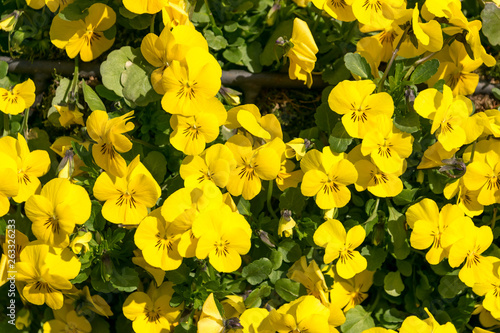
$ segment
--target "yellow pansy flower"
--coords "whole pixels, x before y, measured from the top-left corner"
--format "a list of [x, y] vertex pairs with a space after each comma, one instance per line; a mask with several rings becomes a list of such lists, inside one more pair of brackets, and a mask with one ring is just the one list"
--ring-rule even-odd
[[247, 254], [250, 249], [251, 245], [250, 239], [251, 235], [251, 230], [250, 226], [243, 216], [238, 213], [233, 212], [228, 206], [224, 205], [219, 210], [211, 210], [200, 215], [193, 223], [192, 229], [193, 235], [199, 239], [196, 249], [196, 256], [200, 259], [205, 259], [208, 255], [210, 264], [218, 271], [230, 273], [238, 269], [241, 264], [241, 255]]
[[92, 331], [92, 327], [89, 321], [82, 315], [78, 315], [74, 309], [67, 305], [58, 310], [53, 310], [54, 315], [54, 319], [46, 321], [43, 325], [43, 332], [65, 332], [69, 331], [77, 333], [89, 333]]
[[185, 58], [179, 61], [173, 60], [163, 74], [163, 80], [162, 82], [165, 93], [161, 101], [162, 107], [166, 112], [173, 114], [179, 114], [185, 116], [192, 116], [203, 110], [207, 110], [211, 106], [206, 104], [214, 99], [221, 86], [221, 82], [222, 70], [216, 59], [205, 49], [200, 47], [192, 47], [186, 53]]
[[261, 138], [268, 142], [277, 137], [282, 139], [283, 137], [281, 126], [277, 117], [273, 114], [269, 114], [262, 116], [257, 106], [253, 104], [245, 104], [233, 108], [228, 111], [225, 126], [229, 129], [233, 129], [242, 128], [249, 133], [256, 137]]
[[163, 283], [165, 275], [165, 271], [160, 268], [149, 265], [145, 260], [142, 254], [142, 250], [137, 249], [133, 251], [135, 256], [133, 257], [132, 258], [132, 262], [136, 265], [142, 268], [148, 272], [154, 279], [155, 282], [158, 287]]
[[343, 115], [342, 122], [349, 135], [356, 138], [363, 138], [368, 131], [378, 125], [376, 116], [383, 115], [390, 118], [394, 111], [394, 104], [391, 96], [386, 92], [372, 94], [376, 86], [371, 80], [351, 81], [346, 80], [339, 83], [330, 93], [328, 100], [329, 105], [332, 110], [337, 113]]
[[[66, 178], [75, 177], [85, 172], [79, 168], [85, 166], [84, 162], [75, 154], [71, 152], [72, 148], [71, 142], [75, 142], [84, 146], [87, 150], [91, 142], [87, 141], [83, 142], [79, 140], [72, 137], [63, 136], [56, 139], [50, 147], [50, 149], [63, 158], [62, 165], [65, 161], [66, 163], [63, 169], [62, 168], [57, 177], [62, 178]], [[73, 163], [71, 167], [73, 171], [70, 174], [70, 164]]]
[[29, 243], [23, 250], [20, 255], [20, 262], [16, 262], [16, 280], [27, 283], [21, 291], [25, 299], [29, 302], [38, 305], [46, 304], [53, 309], [60, 309], [63, 305], [63, 296], [62, 291], [69, 290], [74, 286], [69, 280], [74, 279], [78, 274], [80, 270], [81, 264], [76, 256], [72, 253], [70, 249], [53, 248], [47, 244], [43, 244], [38, 241]]
[[260, 332], [260, 330], [264, 330], [264, 326], [263, 323], [269, 314], [268, 310], [264, 308], [249, 308], [244, 311], [239, 318], [241, 326], [243, 326], [243, 333], [253, 333]]
[[[220, 332], [245, 332], [241, 330], [242, 326], [238, 318], [241, 313], [245, 311], [245, 306], [241, 297], [229, 295], [221, 304], [224, 310], [224, 317], [218, 310], [213, 293], [211, 293], [204, 302], [201, 315], [199, 320], [197, 326], [199, 332], [215, 333]], [[259, 312], [256, 319], [262, 321], [262, 314]]]
[[92, 233], [90, 232], [86, 232], [84, 233], [80, 231], [77, 235], [71, 242], [69, 246], [75, 254], [79, 254], [83, 249], [83, 253], [87, 252], [89, 249], [89, 245], [87, 244], [91, 241], [92, 237]]
[[61, 11], [69, 4], [74, 2], [76, 0], [26, 0], [27, 5], [32, 8], [35, 9], [40, 9], [44, 6], [47, 5], [51, 12], [56, 12], [59, 8], [59, 11]]
[[148, 217], [144, 218], [135, 233], [134, 240], [138, 248], [142, 250], [144, 258], [148, 264], [154, 267], [158, 267], [166, 271], [175, 270], [182, 264], [182, 256], [179, 254], [178, 247], [183, 230], [179, 230], [173, 222], [168, 222], [162, 217], [160, 207], [151, 212]]
[[461, 10], [461, 4], [460, 0], [426, 0], [422, 7], [422, 14], [423, 18], [429, 21], [436, 17], [441, 18], [448, 18], [446, 19], [452, 18], [456, 10]]
[[424, 155], [420, 163], [417, 167], [417, 169], [425, 169], [439, 167], [444, 165], [444, 162], [441, 161], [452, 158], [459, 148], [455, 148], [448, 151], [443, 148], [442, 144], [438, 141], [429, 147], [424, 151]]
[[129, 165], [126, 170], [124, 177], [116, 177], [105, 172], [101, 173], [94, 184], [93, 191], [95, 198], [101, 201], [105, 201], [102, 210], [102, 214], [105, 219], [113, 223], [128, 225], [132, 225], [139, 224], [144, 217], [148, 214], [148, 209], [154, 206], [161, 194], [161, 189], [150, 173], [140, 161], [140, 157], [138, 155]]
[[96, 143], [92, 147], [92, 154], [97, 165], [104, 169], [107, 172], [118, 177], [123, 177], [126, 171], [126, 163], [124, 159], [119, 153], [123, 153], [132, 149], [132, 143], [123, 133], [130, 131], [134, 128], [134, 123], [128, 122], [132, 117], [133, 111], [129, 112], [122, 116], [110, 119], [105, 111], [96, 110], [88, 117], [86, 125], [88, 134]]
[[464, 183], [467, 189], [474, 191], [478, 190], [479, 194], [477, 199], [479, 203], [486, 206], [491, 204], [500, 203], [500, 156], [497, 151], [493, 150], [486, 154], [486, 158], [484, 161], [476, 160], [468, 165], [464, 177]]
[[165, 92], [163, 85], [163, 73], [173, 60], [181, 61], [185, 57], [188, 50], [193, 47], [201, 47], [208, 52], [208, 45], [202, 34], [197, 31], [191, 26], [181, 26], [175, 27], [171, 30], [167, 27], [162, 30], [160, 36], [150, 33], [144, 37], [141, 43], [141, 52], [146, 60], [152, 65], [158, 68], [151, 73], [151, 83], [156, 92], [163, 95]]
[[114, 38], [108, 39], [104, 33], [114, 25], [116, 20], [116, 15], [112, 8], [102, 3], [95, 3], [88, 8], [88, 15], [83, 19], [76, 21], [67, 21], [58, 16], [53, 19], [50, 30], [50, 39], [55, 46], [61, 49], [65, 49], [67, 54], [71, 58], [75, 58], [79, 53], [82, 60], [87, 62], [95, 59], [111, 47], [114, 42]]
[[32, 222], [32, 230], [34, 235], [40, 240], [50, 245], [60, 247], [64, 247], [69, 245], [69, 235], [74, 232], [75, 224], [82, 224], [86, 222], [90, 216], [91, 212], [91, 202], [87, 192], [83, 187], [73, 184], [68, 179], [60, 178], [56, 178], [48, 182], [42, 189], [40, 195], [33, 195], [26, 201], [25, 210], [27, 216]]
[[26, 81], [18, 84], [10, 91], [4, 88], [0, 88], [0, 111], [9, 114], [16, 115], [22, 112], [26, 109], [32, 106], [35, 101], [35, 87], [34, 83], [30, 78]]
[[[235, 135], [226, 142], [226, 146], [231, 150], [235, 158], [237, 164], [235, 169], [231, 171], [229, 181], [226, 187], [228, 191], [234, 196], [242, 195], [247, 200], [254, 198], [261, 190], [261, 180], [274, 180], [278, 175], [280, 168], [280, 162], [281, 156], [272, 148], [266, 145], [260, 147], [254, 150], [249, 139], [242, 135]], [[277, 138], [274, 140], [281, 140]]]
[[292, 212], [286, 209], [281, 212], [281, 216], [278, 223], [278, 235], [281, 237], [292, 237], [293, 233], [293, 229], [296, 225], [295, 221], [292, 217]]
[[444, 196], [448, 199], [452, 199], [453, 197], [457, 195], [457, 206], [460, 207], [467, 216], [472, 217], [479, 215], [483, 212], [484, 206], [478, 202], [479, 190], [472, 191], [468, 189], [465, 185], [463, 176], [459, 180], [452, 183], [447, 183], [443, 191]]
[[386, 117], [378, 117], [378, 129], [370, 130], [364, 136], [361, 147], [361, 151], [365, 156], [370, 155], [373, 161], [378, 168], [384, 172], [389, 173], [394, 173], [402, 169], [404, 159], [410, 156], [412, 151], [413, 138], [410, 133], [403, 132], [397, 129], [390, 118]]
[[286, 143], [285, 157], [290, 159], [295, 157], [297, 161], [300, 161], [305, 155], [307, 151], [310, 147], [311, 146], [311, 142], [309, 140], [301, 138], [296, 138]]
[[184, 180], [185, 187], [194, 187], [206, 181], [211, 181], [220, 188], [224, 188], [228, 184], [230, 172], [236, 167], [236, 161], [231, 151], [227, 146], [220, 144], [215, 144], [206, 149], [203, 153], [198, 156], [189, 156], [184, 159], [180, 167], [179, 173]]
[[[42, 150], [35, 150], [30, 152], [28, 145], [24, 137], [19, 132], [17, 140], [9, 136], [0, 138], [0, 152], [4, 153], [16, 162], [16, 173], [19, 186], [18, 194], [12, 197], [15, 202], [20, 203], [26, 201], [32, 195], [39, 191], [41, 184], [38, 178], [44, 175], [49, 171], [51, 162], [48, 153]], [[12, 195], [15, 190], [13, 183], [6, 178], [12, 176], [12, 169], [14, 165], [8, 162], [9, 160], [5, 159], [5, 166], [4, 172], [5, 182], [0, 186], [5, 186], [5, 191]], [[3, 211], [6, 203], [3, 199]]]
[[473, 286], [473, 292], [480, 296], [485, 296], [482, 304], [485, 309], [489, 311], [494, 318], [500, 318], [500, 271], [499, 273], [500, 267], [499, 262], [494, 262], [492, 274], [490, 275], [488, 280], [480, 282], [476, 282]]
[[400, 170], [393, 173], [388, 173], [383, 171], [377, 166], [370, 161], [363, 159], [354, 164], [358, 174], [358, 178], [355, 184], [358, 191], [362, 191], [366, 189], [371, 193], [379, 197], [393, 197], [399, 194], [403, 189], [403, 183], [399, 177], [403, 171], [403, 166]]
[[84, 286], [82, 290], [74, 288], [69, 292], [67, 293], [70, 299], [65, 302], [74, 306], [79, 306], [84, 312], [88, 313], [90, 312], [86, 312], [87, 309], [93, 312], [102, 316], [109, 317], [113, 315], [110, 307], [107, 303], [101, 296], [97, 295], [91, 295], [90, 291], [88, 286]]
[[123, 4], [126, 9], [136, 14], [154, 14], [159, 12], [163, 7], [169, 3], [169, 0], [123, 0]]
[[493, 272], [493, 262], [499, 260], [494, 257], [485, 257], [481, 255], [484, 251], [488, 249], [493, 241], [493, 232], [489, 226], [482, 226], [479, 228], [470, 224], [460, 230], [464, 235], [460, 242], [453, 243], [449, 252], [449, 263], [451, 267], [459, 267], [465, 260], [465, 264], [459, 272], [459, 279], [469, 287], [473, 287], [475, 283], [489, 282], [492, 278]]
[[59, 120], [59, 121], [62, 127], [68, 127], [73, 124], [78, 124], [84, 126], [83, 117], [83, 113], [81, 113], [74, 105], [72, 110], [71, 108], [70, 110], [70, 106], [53, 105], [60, 115]]
[[310, 295], [303, 296], [294, 301], [283, 305], [277, 310], [272, 310], [269, 314], [268, 320], [272, 328], [272, 332], [329, 332], [329, 319], [330, 313], [329, 308], [322, 304], [318, 299]]
[[9, 198], [18, 196], [20, 184], [18, 181], [18, 169], [17, 164], [15, 159], [0, 150], [0, 160], [3, 162], [0, 166], [0, 217], [6, 215], [10, 208], [10, 203]]
[[418, 114], [425, 118], [432, 120], [432, 124], [431, 133], [438, 131], [437, 136], [438, 140], [442, 145], [444, 149], [449, 151], [456, 148], [460, 148], [467, 140], [467, 135], [464, 129], [465, 124], [469, 116], [469, 111], [466, 102], [461, 98], [454, 98], [451, 89], [444, 84], [442, 93], [432, 87], [419, 93], [415, 100], [414, 107]]
[[184, 25], [189, 26], [193, 26], [186, 11], [185, 4], [183, 1], [179, 1], [179, 3], [175, 3], [171, 1], [162, 8], [162, 20], [165, 27], [169, 29]]
[[495, 137], [500, 137], [500, 111], [496, 109], [490, 109], [483, 112], [478, 113], [485, 120], [483, 121], [484, 127], [484, 133], [487, 134], [493, 135]]
[[441, 211], [433, 200], [427, 198], [411, 206], [406, 213], [407, 222], [413, 230], [410, 239], [411, 246], [417, 249], [422, 250], [431, 247], [426, 256], [427, 261], [432, 265], [436, 265], [448, 256], [451, 246], [463, 238], [463, 229], [474, 222], [468, 217], [464, 215], [463, 211], [458, 206], [449, 204], [443, 207]]
[[133, 321], [132, 325], [134, 332], [140, 333], [145, 332], [172, 332], [174, 325], [179, 319], [184, 306], [170, 307], [170, 301], [174, 292], [172, 282], [165, 282], [159, 288], [155, 288], [151, 283], [147, 293], [137, 291], [128, 296], [123, 305], [123, 313], [126, 318]]
[[224, 319], [220, 313], [217, 307], [215, 302], [213, 293], [211, 293], [204, 302], [201, 315], [197, 325], [199, 332], [221, 332], [225, 331]]
[[310, 150], [301, 161], [301, 168], [304, 173], [301, 185], [301, 191], [304, 196], [316, 196], [315, 201], [319, 208], [326, 209], [345, 206], [351, 198], [351, 194], [347, 186], [356, 182], [358, 175], [356, 170], [353, 164], [345, 158], [345, 154], [332, 154], [330, 147], [325, 146], [322, 153], [317, 150]]
[[422, 320], [415, 316], [410, 316], [406, 318], [403, 322], [401, 327], [399, 330], [400, 333], [413, 333], [417, 332], [422, 333], [431, 333], [435, 332], [446, 333], [457, 333], [456, 329], [452, 323], [448, 321], [445, 325], [440, 325], [434, 318], [427, 308], [423, 308], [430, 318]]
[[222, 104], [214, 97], [206, 106], [209, 108], [192, 116], [172, 115], [170, 122], [173, 131], [170, 135], [170, 142], [173, 147], [183, 152], [187, 155], [198, 155], [203, 152], [207, 143], [214, 141], [219, 135], [219, 128], [226, 120], [226, 113]]
[[317, 265], [316, 261], [312, 260], [308, 266], [306, 257], [302, 256], [299, 260], [294, 263], [288, 270], [287, 277], [302, 284], [307, 290], [307, 294], [315, 297], [321, 301], [325, 306], [329, 306], [328, 293], [328, 288], [324, 276], [322, 272]]
[[[24, 248], [29, 242], [28, 237], [18, 230], [14, 228], [14, 237], [13, 239], [8, 236], [4, 237], [6, 238], [2, 245], [3, 252], [1, 256], [0, 265], [0, 286], [3, 286], [8, 281], [7, 279], [9, 276], [8, 272], [13, 271], [13, 267], [9, 267], [12, 265], [12, 261], [9, 264], [9, 259], [18, 262], [20, 261], [20, 254]], [[15, 241], [14, 258], [9, 258], [8, 254], [12, 252], [9, 252], [9, 238], [10, 239]], [[10, 249], [12, 251], [12, 246]]]
[[346, 22], [354, 21], [356, 19], [353, 13], [352, 8], [352, 4], [354, 0], [312, 0], [312, 3], [318, 8], [323, 10], [335, 19]]
[[4, 16], [0, 19], [0, 30], [2, 30], [8, 32], [12, 31], [17, 23], [19, 18], [22, 13], [21, 11], [17, 10], [16, 10], [11, 13]]
[[396, 333], [396, 331], [389, 329], [379, 327], [376, 327], [372, 328], [362, 331], [362, 333]]
[[404, 0], [352, 0], [352, 8], [354, 15], [358, 21], [369, 26], [380, 29], [391, 24], [392, 20], [397, 16], [399, 11], [406, 5]]
[[373, 283], [373, 277], [375, 272], [366, 270], [349, 279], [343, 279], [340, 277], [335, 276], [335, 282], [330, 292], [330, 296], [331, 304], [334, 304], [345, 312], [362, 303], [368, 296], [368, 291]]
[[362, 244], [365, 238], [366, 233], [363, 227], [358, 225], [350, 229], [347, 233], [344, 227], [340, 221], [333, 219], [329, 219], [317, 228], [313, 236], [315, 244], [321, 247], [326, 248], [324, 258], [324, 262], [328, 264], [339, 257], [336, 267], [339, 276], [345, 279], [350, 279], [355, 275], [365, 270], [367, 266], [367, 261], [359, 252], [353, 250]]
[[316, 54], [319, 50], [315, 42], [311, 32], [306, 22], [298, 18], [295, 18], [293, 23], [292, 34], [290, 41], [293, 45], [288, 51], [286, 55], [290, 60], [289, 73], [289, 77], [293, 80], [297, 79], [303, 81], [310, 88], [312, 85], [312, 73], [317, 59]]

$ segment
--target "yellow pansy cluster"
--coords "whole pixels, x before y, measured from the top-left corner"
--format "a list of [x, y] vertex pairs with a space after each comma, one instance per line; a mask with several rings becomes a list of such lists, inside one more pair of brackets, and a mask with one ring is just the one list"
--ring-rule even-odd
[[[500, 110], [475, 111], [472, 101], [464, 96], [473, 92], [480, 78], [473, 72], [481, 65], [493, 66], [495, 62], [480, 43], [481, 22], [466, 20], [459, 0], [430, 0], [409, 9], [405, 0], [311, 0], [312, 4], [337, 21], [358, 22], [362, 32], [371, 34], [359, 41], [356, 51], [367, 60], [371, 73], [356, 80], [340, 80], [323, 98], [328, 117], [350, 142], [345, 149], [334, 148], [335, 137], [314, 139], [288, 137], [275, 114], [262, 112], [256, 104], [225, 106], [220, 100], [222, 66], [210, 51], [206, 37], [190, 22], [188, 1], [160, 0], [122, 1], [126, 15], [153, 15], [152, 30], [142, 38], [139, 51], [152, 68], [149, 79], [158, 96], [156, 108], [169, 119], [168, 150], [180, 162], [177, 166], [168, 165], [171, 178], [162, 182], [135, 147], [142, 141], [133, 138], [143, 116], [129, 105], [111, 113], [93, 108], [87, 115], [69, 106], [57, 105], [63, 127], [75, 124], [86, 127], [81, 140], [66, 136], [57, 138], [49, 148], [63, 159], [59, 166], [47, 151], [29, 148], [28, 132], [0, 137], [0, 217], [15, 212], [30, 220], [26, 235], [16, 229], [16, 284], [24, 302], [51, 307], [54, 318], [43, 322], [43, 331], [92, 332], [89, 312], [108, 317], [114, 315], [104, 298], [90, 293], [88, 286], [78, 289], [80, 272], [90, 267], [86, 256], [116, 237], [110, 230], [129, 230], [130, 258], [142, 274], [118, 307], [135, 332], [173, 332], [186, 321], [202, 332], [272, 333], [277, 332], [336, 332], [369, 296], [375, 306], [383, 296], [370, 294], [370, 287], [385, 285], [385, 278], [377, 275], [372, 252], [382, 242], [373, 234], [391, 224], [392, 231], [378, 238], [397, 238], [415, 252], [432, 265], [456, 267], [455, 275], [481, 299], [481, 308], [495, 324], [500, 320], [500, 260], [491, 249], [498, 229], [494, 228], [500, 196]], [[117, 13], [101, 1], [90, 5], [78, 20], [70, 20], [60, 12], [73, 1], [26, 1], [34, 10], [46, 6], [55, 13], [50, 29], [50, 39], [57, 48], [64, 49], [68, 57], [92, 62], [113, 46]], [[405, 112], [422, 121], [422, 132], [408, 130], [397, 120], [401, 106], [384, 84], [395, 57], [439, 60], [439, 67]], [[288, 75], [311, 87], [318, 48], [307, 22], [295, 17], [290, 39], [282, 44], [289, 62]], [[403, 213], [394, 212], [391, 199], [413, 190], [405, 174], [436, 168], [449, 177], [441, 190], [408, 199]], [[9, 89], [0, 88], [0, 110], [7, 115], [25, 114], [26, 119], [35, 100], [35, 84], [30, 79]], [[418, 317], [409, 312], [392, 327], [400, 332], [458, 332], [451, 321], [436, 320], [426, 304], [419, 304], [423, 310]], [[273, 284], [286, 276], [292, 286], [302, 286], [293, 299], [254, 304], [247, 301], [255, 290], [264, 294], [266, 290], [257, 284], [268, 278]], [[250, 265], [267, 249], [289, 266], [288, 270], [248, 279]], [[275, 183], [282, 195], [298, 196], [294, 206], [308, 206], [308, 213], [281, 206], [281, 219], [277, 215]], [[365, 206], [359, 195], [376, 202], [368, 220], [360, 224], [347, 205]], [[182, 275], [197, 279], [190, 288], [204, 287], [182, 295], [170, 273], [183, 267]], [[294, 236], [309, 245], [294, 260], [282, 246]], [[110, 284], [109, 254], [101, 250], [97, 278]], [[232, 295], [232, 275], [252, 284], [246, 296]], [[4, 242], [0, 270], [0, 284], [8, 283], [8, 244]], [[106, 238], [85, 223], [98, 219], [109, 222]], [[273, 218], [259, 216], [244, 206], [249, 203], [266, 207]], [[488, 209], [494, 210], [492, 224], [472, 220]], [[154, 15], [162, 11], [163, 28], [159, 36], [154, 33]], [[201, 274], [186, 271], [188, 261], [197, 265]], [[361, 331], [371, 333], [396, 331], [374, 327]], [[309, 1], [294, 1], [299, 7], [306, 7]], [[387, 63], [385, 73], [379, 73], [380, 63]], [[383, 200], [388, 211], [377, 210]], [[384, 295], [386, 306], [395, 299]], [[404, 261], [394, 254], [396, 265]], [[270, 236], [263, 228], [275, 231]], [[477, 327], [473, 332], [488, 332]]]

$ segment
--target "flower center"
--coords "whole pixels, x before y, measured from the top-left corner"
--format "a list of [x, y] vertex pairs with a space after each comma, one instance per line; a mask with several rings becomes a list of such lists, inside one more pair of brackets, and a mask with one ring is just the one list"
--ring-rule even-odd
[[154, 308], [151, 310], [149, 310], [146, 306], [145, 311], [145, 315], [148, 322], [159, 322], [161, 315], [160, 307], [156, 308]]
[[190, 137], [192, 141], [193, 140], [197, 139], [199, 135], [199, 133], [201, 126], [195, 124], [197, 123], [192, 123], [194, 124], [187, 124], [188, 126], [183, 130], [183, 134], [187, 137]]
[[378, 12], [380, 10], [382, 10], [382, 5], [380, 1], [378, 0], [365, 0], [364, 4], [361, 6], [367, 10], [373, 10], [376, 12]]
[[217, 256], [227, 256], [228, 252], [228, 248], [230, 244], [228, 240], [226, 240], [220, 239], [219, 241], [215, 242], [214, 247], [215, 245], [215, 252]]
[[182, 98], [187, 98], [191, 99], [195, 98], [195, 92], [194, 88], [197, 84], [196, 80], [191, 83], [188, 81], [185, 82], [179, 81], [180, 85], [180, 88], [176, 95], [177, 97]]
[[135, 200], [132, 195], [136, 192], [129, 193], [127, 190], [126, 192], [121, 194], [118, 199], [116, 203], [118, 206], [127, 205], [130, 207], [128, 208], [136, 208], [136, 200]]
[[342, 264], [345, 264], [348, 260], [352, 260], [354, 257], [353, 251], [350, 248], [350, 244], [349, 244], [343, 248], [343, 249], [339, 251], [339, 259]]
[[57, 234], [60, 232], [60, 226], [58, 221], [55, 215], [49, 217], [44, 224], [44, 225], [46, 228], [47, 229], [51, 228], [52, 229], [52, 233]]

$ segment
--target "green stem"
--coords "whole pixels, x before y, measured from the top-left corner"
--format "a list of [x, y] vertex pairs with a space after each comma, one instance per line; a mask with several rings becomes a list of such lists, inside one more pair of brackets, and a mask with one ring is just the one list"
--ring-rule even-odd
[[[210, 19], [211, 24], [213, 27], [213, 28], [217, 29], [217, 26], [209, 5], [208, 0], [204, 0], [204, 1], [206, 8], [208, 14]], [[215, 31], [214, 32], [215, 34]]]
[[21, 131], [25, 137], [26, 137], [28, 130], [28, 122], [29, 112], [29, 108], [27, 108], [26, 110], [25, 108], [23, 122]]
[[405, 39], [408, 32], [410, 26], [408, 26], [404, 31], [396, 47], [393, 52], [389, 62], [379, 83], [378, 86], [377, 92], [382, 92], [383, 90], [384, 83], [388, 75], [393, 63], [402, 44], [402, 43]]
[[152, 17], [150, 27], [150, 33], [154, 33], [154, 27], [156, 15], [156, 13], [152, 15]]
[[497, 212], [497, 208], [495, 206], [493, 213], [493, 217], [491, 223], [491, 229], [494, 230], [496, 221]]
[[9, 135], [10, 131], [10, 119], [9, 114], [5, 113], [4, 114], [3, 125], [4, 129], [3, 132], [3, 136], [5, 136]]
[[268, 186], [267, 201], [267, 205], [268, 211], [269, 211], [273, 218], [278, 219], [278, 218], [273, 209], [271, 203], [272, 196], [273, 190], [273, 185], [274, 181], [273, 180], [269, 180]]
[[134, 139], [136, 138], [132, 139], [131, 140], [131, 141], [145, 146], [153, 149], [158, 150], [158, 147], [147, 142], [139, 139]]
[[72, 89], [73, 93], [75, 91], [79, 76], [79, 58], [78, 54], [75, 58], [75, 64], [74, 75], [72, 85]]
[[472, 149], [470, 160], [468, 164], [472, 163], [474, 158], [476, 147], [477, 140], [475, 140], [473, 144]]
[[368, 310], [369, 313], [373, 312], [376, 308], [376, 307], [378, 304], [381, 297], [381, 293], [380, 290], [377, 290], [377, 294], [374, 302], [370, 307]]

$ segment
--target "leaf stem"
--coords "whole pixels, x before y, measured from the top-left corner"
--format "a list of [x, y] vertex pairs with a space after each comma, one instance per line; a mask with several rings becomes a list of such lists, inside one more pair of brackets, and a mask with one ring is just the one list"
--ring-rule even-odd
[[150, 27], [150, 33], [154, 33], [154, 28], [156, 27], [154, 27], [156, 15], [156, 13], [152, 15], [152, 17]]
[[24, 137], [26, 138], [28, 130], [28, 122], [29, 112], [29, 108], [26, 108], [24, 112], [23, 124], [22, 125], [21, 132], [22, 132]]
[[272, 207], [271, 202], [273, 190], [273, 185], [274, 181], [273, 180], [269, 180], [268, 186], [267, 197], [267, 206], [268, 210], [274, 219], [278, 219], [278, 217], [274, 211]]
[[[217, 26], [209, 5], [208, 0], [204, 0], [204, 1], [208, 15], [209, 15], [211, 25], [216, 29], [218, 33], [219, 30]], [[220, 35], [215, 31], [214, 31], [215, 35]]]
[[377, 292], [375, 300], [373, 304], [369, 307], [368, 311], [369, 313], [373, 312], [376, 308], [376, 307], [378, 304], [381, 297], [381, 293], [380, 290], [377, 290]]
[[388, 75], [394, 61], [400, 48], [408, 33], [410, 26], [407, 26], [402, 35], [395, 49], [393, 50], [392, 55], [386, 68], [384, 72], [383, 76], [379, 82], [377, 92], [383, 92], [383, 89], [384, 83]]
[[475, 140], [473, 144], [472, 149], [471, 156], [468, 164], [472, 163], [474, 158], [476, 147], [477, 140]]
[[5, 113], [4, 112], [3, 127], [3, 136], [5, 136], [9, 135], [10, 131], [10, 119], [9, 114]]

